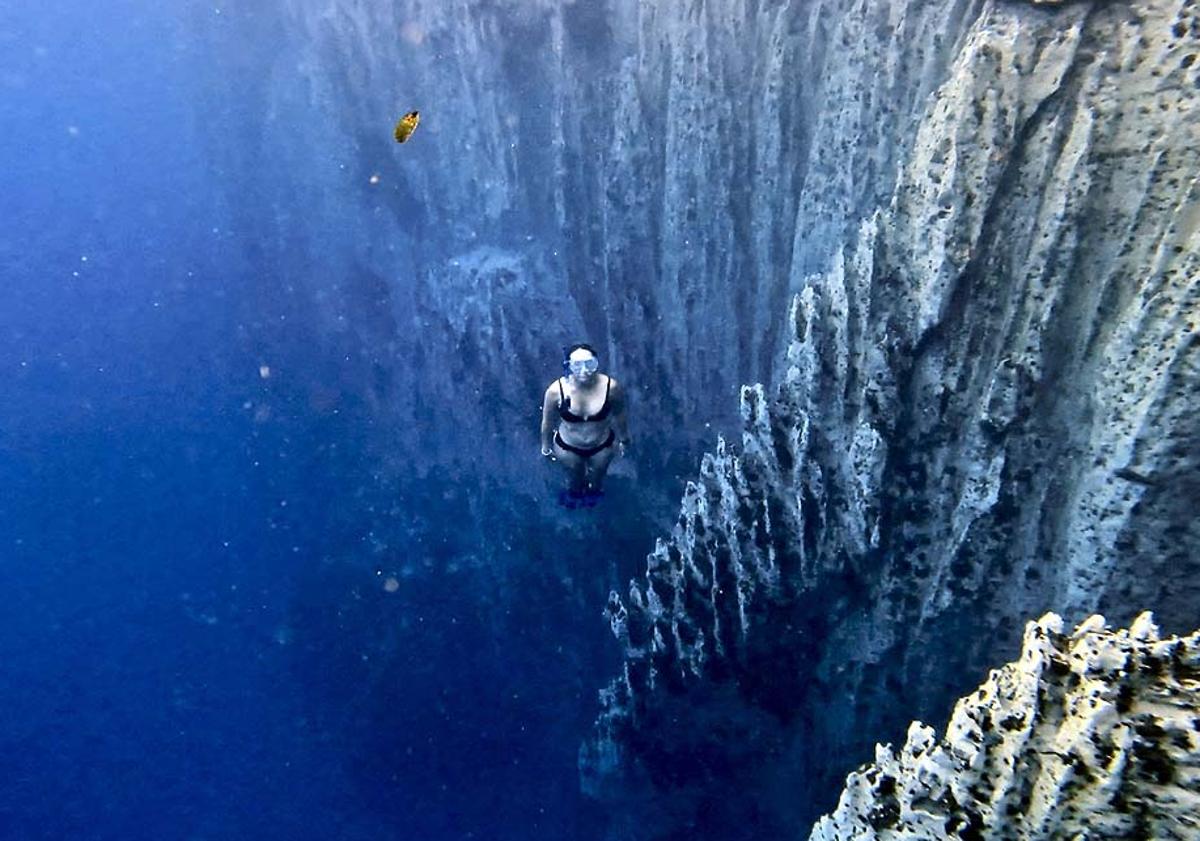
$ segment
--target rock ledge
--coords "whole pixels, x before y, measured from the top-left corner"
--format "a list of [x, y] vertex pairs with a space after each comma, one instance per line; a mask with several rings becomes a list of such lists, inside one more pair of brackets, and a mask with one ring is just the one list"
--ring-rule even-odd
[[1200, 829], [1200, 634], [1162, 639], [1149, 613], [1142, 613], [1128, 630], [1108, 631], [1102, 616], [1093, 615], [1068, 636], [1061, 618], [1051, 613], [1027, 625], [1020, 659], [993, 672], [977, 691], [957, 702], [944, 738], [938, 740], [930, 727], [914, 721], [901, 751], [877, 745], [875, 761], [849, 776], [836, 811], [817, 822], [809, 841], [864, 839], [1197, 839]]

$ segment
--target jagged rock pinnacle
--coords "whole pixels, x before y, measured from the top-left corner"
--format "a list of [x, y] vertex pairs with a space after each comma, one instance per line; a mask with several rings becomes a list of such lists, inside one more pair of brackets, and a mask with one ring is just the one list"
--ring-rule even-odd
[[873, 839], [1050, 841], [1054, 839], [1196, 839], [1200, 831], [1200, 634], [1161, 639], [1149, 613], [1141, 614], [1128, 630], [1110, 631], [1096, 614], [1065, 635], [1061, 618], [1051, 613], [1027, 625], [1020, 659], [994, 671], [978, 690], [958, 701], [943, 738], [918, 721], [911, 724], [904, 747], [878, 746], [874, 762], [850, 775], [836, 811], [818, 822], [809, 841], [869, 841]]

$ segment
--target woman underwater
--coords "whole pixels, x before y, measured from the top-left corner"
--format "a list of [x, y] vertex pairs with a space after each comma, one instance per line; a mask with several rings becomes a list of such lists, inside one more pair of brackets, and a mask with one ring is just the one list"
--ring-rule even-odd
[[[565, 507], [592, 507], [603, 495], [602, 484], [609, 465], [618, 452], [623, 455], [629, 443], [625, 393], [615, 379], [599, 372], [599, 361], [596, 351], [589, 344], [579, 343], [564, 349], [563, 367], [565, 375], [552, 382], [545, 391], [541, 427], [541, 454], [557, 461], [567, 469], [570, 479], [569, 487], [559, 497]], [[555, 430], [555, 415], [559, 424]]]

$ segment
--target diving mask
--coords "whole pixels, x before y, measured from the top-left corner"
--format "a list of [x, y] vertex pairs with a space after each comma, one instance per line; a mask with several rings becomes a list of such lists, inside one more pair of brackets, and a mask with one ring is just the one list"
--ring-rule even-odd
[[593, 357], [582, 359], [570, 360], [568, 364], [569, 369], [572, 374], [578, 376], [588, 373], [594, 373], [598, 370], [599, 362], [597, 358]]

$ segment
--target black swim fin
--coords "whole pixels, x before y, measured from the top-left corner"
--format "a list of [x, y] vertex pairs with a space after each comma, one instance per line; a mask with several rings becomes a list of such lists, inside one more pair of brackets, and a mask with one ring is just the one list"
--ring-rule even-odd
[[584, 493], [581, 500], [584, 507], [590, 508], [595, 507], [604, 496], [604, 490], [589, 490]]
[[584, 498], [582, 494], [572, 490], [564, 489], [559, 491], [558, 498], [558, 503], [561, 507], [573, 510], [581, 507], [584, 503]]

